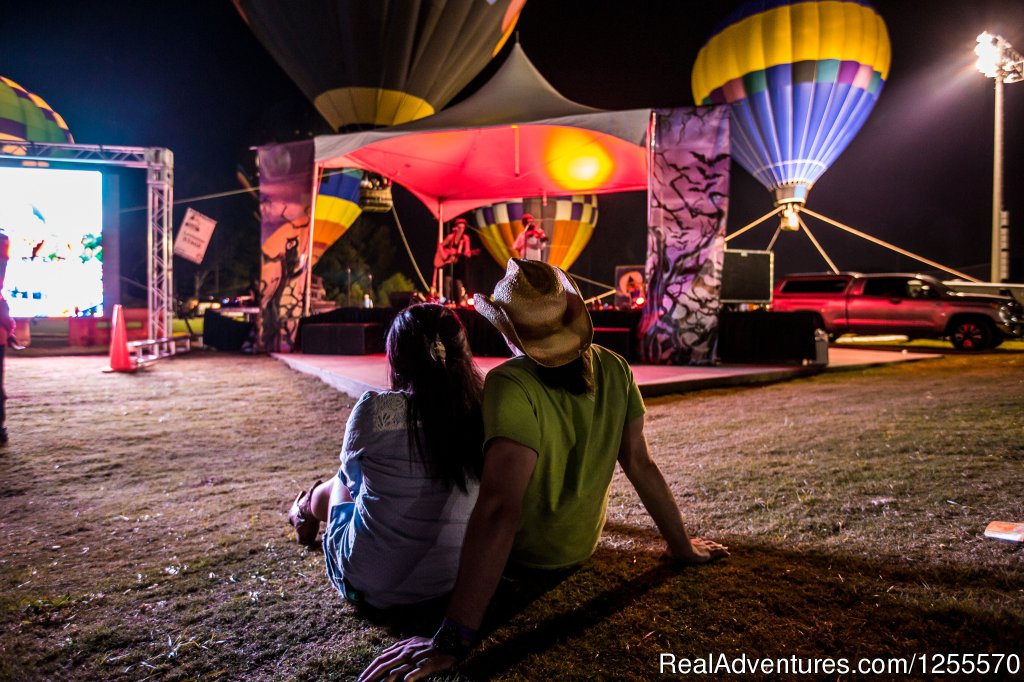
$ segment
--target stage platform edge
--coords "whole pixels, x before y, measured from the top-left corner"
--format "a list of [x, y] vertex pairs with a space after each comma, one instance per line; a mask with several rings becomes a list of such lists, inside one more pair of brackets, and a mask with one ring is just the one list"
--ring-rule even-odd
[[[645, 398], [715, 388], [773, 383], [825, 372], [857, 370], [875, 366], [941, 358], [940, 354], [841, 348], [833, 346], [829, 349], [829, 365], [735, 365], [695, 366], [631, 365], [641, 393]], [[388, 383], [386, 358], [383, 354], [352, 356], [330, 355], [310, 355], [299, 353], [276, 353], [271, 355], [297, 371], [317, 377], [334, 388], [354, 398], [359, 398], [366, 390], [382, 390]], [[507, 359], [492, 357], [477, 357], [476, 362], [485, 373]]]

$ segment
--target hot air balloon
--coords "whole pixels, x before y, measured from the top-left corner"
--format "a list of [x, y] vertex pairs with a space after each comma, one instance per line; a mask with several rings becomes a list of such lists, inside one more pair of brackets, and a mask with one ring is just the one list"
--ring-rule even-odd
[[888, 32], [882, 19], [868, 3], [861, 0], [834, 1], [756, 0], [746, 3], [727, 18], [699, 52], [692, 73], [693, 95], [698, 104], [729, 103], [731, 111], [733, 157], [774, 195], [776, 205], [802, 205], [811, 187], [860, 130], [877, 100], [888, 74], [891, 54]]
[[359, 204], [360, 184], [363, 175], [362, 171], [351, 169], [326, 172], [320, 183], [315, 206], [312, 254], [312, 264], [315, 265], [326, 250], [349, 229], [362, 212]]
[[326, 119], [335, 129], [397, 125], [436, 113], [473, 79], [508, 39], [526, 0], [409, 0], [401, 2], [368, 2], [364, 0], [234, 0], [234, 4], [253, 32]]
[[548, 198], [546, 202], [540, 198], [530, 198], [501, 202], [475, 209], [470, 222], [478, 227], [481, 240], [490, 255], [503, 267], [510, 257], [518, 256], [511, 248], [522, 227], [520, 220], [524, 214], [531, 214], [549, 238], [548, 262], [567, 271], [578, 257], [590, 239], [598, 220], [597, 195], [577, 195], [567, 197]]
[[[40, 97], [29, 91], [10, 79], [0, 76], [0, 146], [3, 140], [25, 141], [74, 144], [74, 140], [63, 118], [56, 112]], [[2, 151], [9, 154], [24, 155], [24, 149], [16, 146], [2, 146]]]

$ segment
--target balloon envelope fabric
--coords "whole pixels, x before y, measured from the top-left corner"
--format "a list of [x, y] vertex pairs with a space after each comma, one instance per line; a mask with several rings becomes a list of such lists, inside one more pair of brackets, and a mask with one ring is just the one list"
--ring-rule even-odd
[[363, 171], [351, 169], [326, 171], [320, 183], [315, 205], [312, 256], [311, 264], [315, 265], [326, 250], [340, 238], [352, 225], [362, 212], [359, 203], [359, 189]]
[[[7, 140], [73, 144], [74, 140], [63, 118], [56, 112], [40, 97], [29, 91], [10, 79], [0, 76], [0, 141]], [[25, 151], [16, 147], [3, 147], [3, 152], [21, 155]]]
[[567, 271], [574, 263], [590, 239], [596, 226], [599, 214], [596, 195], [575, 195], [566, 197], [548, 198], [546, 202], [541, 198], [525, 198], [496, 203], [473, 210], [470, 222], [478, 227], [481, 240], [490, 255], [503, 267], [511, 257], [518, 257], [512, 246], [522, 229], [521, 219], [524, 214], [531, 214], [540, 228], [544, 230], [549, 240], [548, 262]]
[[353, 0], [234, 0], [235, 6], [256, 36], [335, 130], [396, 125], [434, 114], [464, 88], [500, 49], [513, 30], [526, 0], [404, 0], [400, 2]]
[[846, 147], [868, 118], [888, 75], [892, 51], [884, 21], [868, 3], [856, 0], [834, 1], [754, 0], [743, 5], [727, 18], [699, 52], [692, 74], [693, 95], [697, 104], [730, 104], [732, 125], [732, 153], [739, 163], [775, 195], [776, 202], [803, 202], [813, 184]]

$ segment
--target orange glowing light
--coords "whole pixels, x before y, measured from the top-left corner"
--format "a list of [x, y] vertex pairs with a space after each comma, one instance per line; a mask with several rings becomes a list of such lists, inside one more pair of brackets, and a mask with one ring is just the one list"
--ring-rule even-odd
[[561, 128], [552, 131], [545, 146], [544, 157], [545, 164], [552, 179], [563, 189], [574, 191], [590, 190], [601, 186], [610, 176], [614, 168], [614, 161], [611, 155], [591, 132], [577, 129]]

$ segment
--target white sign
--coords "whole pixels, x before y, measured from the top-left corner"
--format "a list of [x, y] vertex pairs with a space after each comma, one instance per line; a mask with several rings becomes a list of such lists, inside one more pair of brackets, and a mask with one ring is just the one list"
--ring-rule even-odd
[[205, 255], [216, 221], [190, 208], [187, 210], [175, 240], [173, 253], [197, 264], [201, 264]]

